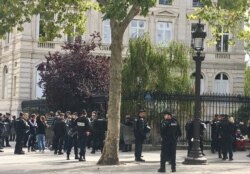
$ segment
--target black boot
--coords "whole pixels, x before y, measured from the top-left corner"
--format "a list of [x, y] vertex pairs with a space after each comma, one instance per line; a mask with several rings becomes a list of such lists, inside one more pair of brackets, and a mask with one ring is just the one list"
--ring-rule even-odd
[[71, 154], [67, 154], [67, 160], [70, 160], [69, 155]]
[[85, 157], [85, 153], [82, 158], [84, 162], [85, 161], [86, 161]]
[[158, 172], [163, 172], [161, 173], [166, 172], [165, 168], [160, 167], [158, 170]]
[[75, 159], [79, 159], [78, 154], [76, 154], [75, 157]]
[[171, 167], [172, 172], [176, 172], [176, 167], [174, 166], [175, 167]]
[[83, 157], [84, 156], [80, 155], [79, 161], [84, 161], [83, 158]]
[[165, 162], [163, 163], [162, 161], [160, 167], [158, 170], [158, 172], [166, 172], [165, 167]]

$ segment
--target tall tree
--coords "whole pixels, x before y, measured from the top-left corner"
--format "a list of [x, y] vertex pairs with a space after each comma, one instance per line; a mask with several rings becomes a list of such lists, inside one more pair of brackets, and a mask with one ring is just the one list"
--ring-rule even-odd
[[101, 6], [101, 11], [105, 14], [104, 18], [109, 18], [111, 27], [111, 58], [110, 79], [109, 92], [108, 115], [108, 128], [105, 143], [104, 149], [102, 155], [97, 164], [103, 165], [104, 164], [112, 165], [119, 164], [119, 159], [118, 155], [119, 147], [120, 117], [121, 95], [122, 73], [122, 67], [123, 63], [122, 56], [122, 50], [123, 36], [126, 29], [129, 24], [134, 17], [139, 14], [143, 15], [147, 15], [149, 8], [155, 5], [156, 0], [143, 0], [145, 1], [137, 0], [126, 0], [122, 1], [118, 0], [98, 0]]
[[62, 51], [54, 53], [53, 54], [49, 53], [46, 57], [46, 62], [40, 64], [38, 68], [40, 72], [41, 79], [39, 85], [44, 88], [44, 95], [46, 99], [49, 109], [54, 110], [60, 109], [65, 111], [70, 110], [79, 112], [84, 106], [83, 99], [90, 97], [93, 95], [103, 93], [108, 93], [109, 73], [109, 58], [104, 56], [94, 56], [91, 52], [95, 50], [100, 39], [98, 33], [92, 35], [92, 38], [89, 42], [78, 40], [74, 42], [69, 42], [62, 46]]

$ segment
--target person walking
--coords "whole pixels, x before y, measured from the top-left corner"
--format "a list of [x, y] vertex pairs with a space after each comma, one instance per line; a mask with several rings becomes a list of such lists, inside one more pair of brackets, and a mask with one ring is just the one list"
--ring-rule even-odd
[[176, 152], [177, 140], [181, 135], [181, 130], [177, 120], [173, 118], [171, 112], [167, 111], [164, 111], [163, 113], [164, 117], [161, 123], [160, 129], [162, 141], [161, 146], [160, 165], [160, 169], [159, 167], [158, 172], [165, 172], [165, 164], [168, 159], [172, 167], [171, 168], [172, 172], [176, 172]]

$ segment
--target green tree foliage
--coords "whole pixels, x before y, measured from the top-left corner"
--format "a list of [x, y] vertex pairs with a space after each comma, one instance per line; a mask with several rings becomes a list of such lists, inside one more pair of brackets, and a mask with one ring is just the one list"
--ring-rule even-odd
[[203, 6], [199, 8], [197, 8], [193, 14], [188, 17], [191, 19], [196, 19], [200, 18], [206, 21], [209, 25], [214, 36], [214, 40], [211, 41], [216, 42], [216, 37], [220, 36], [222, 30], [227, 31], [232, 34], [231, 44], [232, 42], [233, 44], [236, 38], [242, 39], [246, 41], [249, 40], [250, 36], [249, 29], [244, 28], [243, 25], [249, 26], [250, 13], [249, 12], [250, 4], [250, 0], [219, 0], [215, 2], [211, 0], [200, 0], [203, 4]]
[[29, 0], [25, 1], [15, 0], [0, 0], [0, 38], [4, 36], [7, 32], [11, 32], [15, 26], [16, 28], [21, 31], [23, 30], [23, 24], [26, 22], [30, 22], [34, 15], [40, 15], [41, 22], [44, 24], [42, 29], [46, 34], [40, 39], [45, 40], [51, 40], [57, 37], [61, 37], [61, 32], [65, 33], [69, 35], [73, 35], [73, 30], [75, 26], [77, 29], [76, 35], [81, 34], [85, 31], [85, 24], [87, 16], [86, 15], [86, 11], [91, 8], [95, 8], [98, 9], [98, 4], [90, 0], [52, 0]]
[[245, 95], [250, 96], [250, 67], [247, 67], [245, 71], [245, 76], [244, 85], [244, 89]]
[[250, 118], [250, 105], [248, 104], [240, 106], [238, 110], [234, 115], [236, 115], [237, 121], [242, 121], [246, 123], [247, 123], [247, 122]]
[[189, 73], [190, 63], [191, 49], [181, 43], [176, 42], [172, 42], [167, 46], [154, 46], [151, 41], [147, 35], [146, 36], [135, 39], [130, 40], [129, 45], [129, 56], [125, 60], [123, 71], [123, 92], [125, 95], [137, 91], [139, 84], [140, 86], [140, 90], [145, 91], [158, 91], [172, 93], [179, 92], [177, 93], [188, 92], [190, 89]]

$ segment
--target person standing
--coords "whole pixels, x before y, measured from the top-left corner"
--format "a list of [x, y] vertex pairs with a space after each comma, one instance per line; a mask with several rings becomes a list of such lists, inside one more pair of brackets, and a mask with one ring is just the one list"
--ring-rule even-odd
[[3, 122], [5, 126], [5, 131], [3, 133], [3, 145], [4, 147], [4, 142], [5, 140], [6, 144], [5, 146], [7, 147], [11, 147], [11, 145], [9, 143], [9, 139], [11, 131], [11, 126], [10, 113], [6, 113], [5, 117], [3, 121]]
[[54, 118], [54, 113], [55, 112], [51, 111], [45, 115], [46, 117], [48, 128], [47, 126], [46, 133], [46, 142], [47, 146], [50, 150], [54, 150], [53, 143], [54, 138], [53, 125], [55, 117]]
[[0, 152], [5, 152], [1, 149], [3, 149], [2, 144], [2, 135], [4, 131], [5, 127], [3, 121], [3, 117], [1, 112], [0, 114]]
[[161, 146], [160, 166], [160, 167], [158, 170], [158, 172], [165, 172], [165, 164], [168, 158], [171, 164], [171, 168], [172, 172], [176, 172], [176, 152], [177, 140], [181, 135], [181, 130], [177, 120], [173, 118], [171, 112], [167, 111], [164, 111], [163, 114], [164, 114], [164, 118], [161, 122], [160, 130], [161, 134], [162, 141]]
[[140, 109], [142, 110], [139, 110], [138, 115], [135, 119], [134, 123], [134, 127], [135, 145], [135, 161], [141, 162], [145, 162], [145, 160], [141, 158], [142, 154], [142, 149], [143, 143], [146, 138], [146, 134], [150, 131], [150, 128], [147, 123], [145, 119], [146, 117], [146, 111], [144, 109]]
[[29, 133], [28, 144], [28, 152], [30, 152], [30, 150], [33, 151], [35, 151], [36, 133], [37, 126], [36, 119], [36, 115], [34, 114], [32, 114], [28, 122], [28, 123], [30, 127]]
[[87, 117], [84, 116], [87, 115], [87, 114], [86, 110], [83, 110], [83, 112], [80, 117], [77, 118], [75, 122], [76, 122], [77, 129], [78, 135], [78, 140], [80, 148], [80, 152], [79, 154], [80, 156], [79, 161], [86, 161], [85, 157], [86, 149], [87, 138], [90, 133], [90, 127], [89, 122]]
[[93, 145], [91, 153], [94, 154], [96, 150], [100, 149], [102, 153], [102, 151], [104, 146], [105, 134], [105, 133], [107, 129], [107, 123], [106, 119], [101, 116], [100, 113], [97, 113], [97, 118], [93, 120], [92, 126], [93, 132]]
[[73, 146], [74, 148], [75, 159], [79, 159], [78, 154], [78, 148], [77, 135], [77, 131], [76, 122], [75, 122], [78, 116], [77, 117], [77, 113], [73, 113], [71, 120], [70, 120], [68, 125], [69, 129], [67, 133], [68, 138], [67, 155], [67, 160], [71, 160], [69, 159], [72, 148]]
[[47, 126], [45, 116], [41, 115], [43, 116], [38, 116], [37, 119], [37, 127], [36, 134], [37, 132], [36, 136], [38, 145], [39, 152], [42, 152], [43, 153], [45, 149], [45, 134]]
[[14, 127], [15, 119], [16, 121], [16, 116], [12, 116], [11, 125], [11, 130], [10, 137], [10, 141], [15, 141], [16, 135]]
[[54, 131], [55, 139], [54, 154], [62, 155], [63, 154], [62, 149], [63, 144], [67, 131], [66, 124], [64, 120], [64, 113], [61, 113], [59, 118], [55, 121], [53, 129]]
[[122, 150], [122, 152], [125, 152], [132, 151], [132, 138], [134, 138], [133, 133], [133, 122], [130, 116], [130, 115], [127, 114], [125, 117], [123, 137], [124, 143]]
[[88, 137], [87, 141], [87, 145], [88, 149], [92, 147], [93, 149], [93, 143], [94, 145], [93, 140], [94, 135], [92, 134], [94, 134], [93, 129], [93, 121], [97, 118], [96, 113], [96, 111], [92, 111], [91, 114], [91, 116], [87, 117], [89, 121], [91, 130], [90, 135]]
[[211, 152], [214, 153], [217, 151], [218, 151], [218, 129], [217, 129], [219, 121], [218, 120], [219, 115], [217, 114], [215, 114], [214, 118], [211, 122], [210, 124], [211, 126]]
[[24, 116], [25, 118], [25, 114], [22, 112], [20, 112], [18, 120], [17, 118], [14, 124], [16, 135], [16, 143], [15, 147], [14, 154], [24, 154], [26, 153], [22, 150], [23, 146], [24, 139], [26, 130], [30, 127], [29, 126], [27, 122], [26, 123]]
[[233, 159], [233, 152], [232, 147], [233, 139], [235, 131], [234, 121], [230, 118], [229, 120], [228, 115], [225, 114], [223, 120], [221, 122], [219, 129], [221, 137], [222, 147], [222, 152], [223, 156], [222, 160], [224, 160], [228, 159], [227, 153], [229, 153], [229, 160], [232, 161]]

